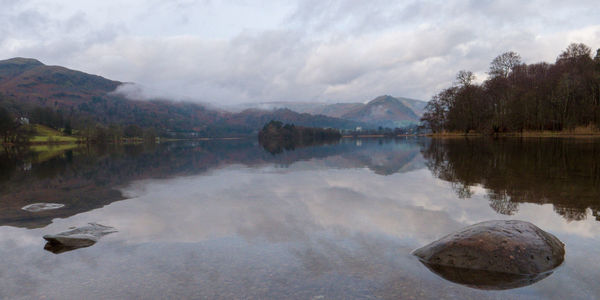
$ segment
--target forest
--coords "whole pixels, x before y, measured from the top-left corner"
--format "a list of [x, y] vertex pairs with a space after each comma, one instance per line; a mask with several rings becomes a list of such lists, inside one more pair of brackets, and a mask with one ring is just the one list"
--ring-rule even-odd
[[554, 63], [543, 62], [531, 64], [523, 63], [519, 54], [511, 51], [499, 55], [491, 62], [487, 79], [480, 84], [476, 83], [474, 74], [469, 71], [459, 71], [454, 84], [435, 95], [428, 104], [421, 119], [423, 126], [435, 134], [452, 133], [471, 133], [488, 134], [547, 131], [558, 132], [580, 129], [585, 132], [598, 133], [600, 126], [600, 48], [592, 58], [592, 49], [583, 43], [572, 43], [557, 58]]

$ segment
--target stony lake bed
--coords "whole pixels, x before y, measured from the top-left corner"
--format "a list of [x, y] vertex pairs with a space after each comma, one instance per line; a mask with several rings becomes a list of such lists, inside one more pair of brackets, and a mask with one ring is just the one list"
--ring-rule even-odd
[[[600, 139], [489, 139], [475, 138], [431, 139], [427, 138], [373, 139], [344, 139], [339, 143], [271, 153], [263, 149], [253, 140], [211, 141], [71, 149], [53, 156], [10, 152], [1, 153], [0, 196], [0, 299], [76, 299], [85, 298], [114, 299], [164, 298], [277, 299], [447, 299], [599, 299], [600, 249]], [[466, 226], [489, 220], [520, 220], [529, 222], [564, 242], [565, 255], [561, 265], [531, 283], [507, 289], [483, 289], [451, 281], [425, 266], [412, 252]], [[88, 246], [55, 252], [46, 249], [43, 236], [72, 231], [90, 223], [109, 227], [112, 231]]]

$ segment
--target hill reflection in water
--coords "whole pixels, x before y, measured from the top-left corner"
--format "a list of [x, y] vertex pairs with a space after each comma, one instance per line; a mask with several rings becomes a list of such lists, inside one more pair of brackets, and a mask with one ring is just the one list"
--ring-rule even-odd
[[[0, 224], [29, 228], [39, 228], [48, 225], [53, 218], [63, 218], [104, 206], [125, 198], [118, 189], [136, 180], [196, 175], [235, 164], [253, 168], [271, 164], [283, 168], [299, 162], [310, 162], [312, 168], [367, 168], [377, 175], [388, 175], [416, 170], [426, 167], [437, 177], [450, 183], [458, 198], [470, 198], [477, 189], [484, 188], [490, 207], [500, 214], [511, 215], [517, 212], [521, 203], [552, 204], [555, 211], [568, 220], [583, 220], [590, 212], [600, 221], [600, 141], [583, 139], [572, 140], [566, 139], [442, 139], [410, 138], [406, 139], [343, 139], [338, 143], [285, 150], [275, 154], [264, 149], [254, 140], [231, 140], [172, 143], [153, 145], [141, 145], [86, 147], [55, 151], [50, 154], [25, 151], [0, 152]], [[33, 213], [20, 209], [26, 205], [39, 202], [65, 204], [63, 208]]]
[[[377, 174], [386, 175], [423, 168], [424, 164], [419, 152], [421, 143], [416, 140], [374, 140], [365, 141], [345, 140], [338, 143], [287, 150], [275, 155], [262, 149], [255, 140], [227, 140], [173, 143], [153, 145], [136, 145], [93, 147], [83, 147], [65, 150], [57, 149], [50, 153], [37, 153], [25, 150], [0, 152], [0, 159], [0, 224], [28, 228], [39, 228], [50, 224], [53, 218], [64, 218], [83, 212], [102, 207], [113, 202], [125, 199], [118, 188], [136, 180], [196, 175], [233, 164], [257, 167], [269, 164], [285, 167], [300, 161], [318, 160], [319, 164], [335, 168], [368, 168]], [[63, 208], [33, 213], [20, 209], [30, 203], [64, 203]]]
[[[90, 295], [111, 299], [133, 298], [213, 298], [218, 295], [228, 298], [287, 299], [361, 299], [372, 297], [387, 299], [438, 299], [446, 296], [461, 299], [571, 299], [590, 299], [599, 294], [596, 250], [600, 245], [600, 225], [592, 216], [593, 201], [571, 203], [543, 194], [543, 177], [536, 184], [534, 175], [543, 176], [543, 166], [556, 169], [545, 180], [554, 180], [551, 192], [566, 194], [571, 188], [596, 195], [593, 160], [575, 156], [592, 156], [597, 146], [581, 140], [548, 145], [549, 141], [494, 140], [439, 140], [423, 139], [343, 139], [340, 143], [287, 150], [274, 155], [262, 149], [255, 140], [186, 142], [146, 146], [65, 149], [41, 153], [11, 152], [2, 158], [0, 225], [0, 261], [4, 271], [0, 287], [0, 298], [84, 298]], [[513, 218], [530, 221], [564, 241], [568, 255], [563, 265], [553, 273], [531, 278], [509, 277], [500, 274], [464, 273], [460, 270], [430, 270], [409, 253], [455, 230], [484, 220]], [[56, 255], [44, 250], [43, 235], [59, 233], [94, 221], [118, 229], [94, 245]], [[504, 182], [499, 188], [517, 187], [520, 194], [533, 195], [519, 203], [508, 193], [506, 206], [516, 205], [512, 216], [499, 214], [487, 205], [494, 190], [489, 182]], [[555, 212], [559, 206], [586, 210], [585, 220], [571, 222]], [[65, 207], [34, 213], [22, 210], [23, 205], [43, 202], [64, 203]], [[539, 152], [560, 153], [565, 165], [559, 165], [556, 157]], [[482, 289], [505, 289], [491, 292]]]

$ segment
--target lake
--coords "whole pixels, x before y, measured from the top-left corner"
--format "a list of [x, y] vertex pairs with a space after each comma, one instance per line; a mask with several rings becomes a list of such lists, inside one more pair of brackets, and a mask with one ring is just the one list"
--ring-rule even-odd
[[[443, 299], [595, 299], [600, 297], [600, 139], [510, 139], [462, 138], [440, 139], [417, 138], [373, 139], [342, 139], [340, 143], [292, 149], [264, 149], [254, 140], [205, 141], [142, 145], [14, 150], [0, 152], [0, 299], [145, 299], [149, 298], [268, 299]], [[483, 290], [453, 283], [430, 271], [410, 252], [447, 234], [477, 222], [498, 219], [526, 220], [553, 234], [566, 244], [565, 262], [549, 276], [526, 287], [504, 290]], [[44, 235], [62, 232], [92, 222], [113, 227], [118, 231], [102, 237], [95, 245], [76, 249], [45, 249]], [[30, 211], [21, 209], [32, 203], [53, 203], [65, 205], [48, 210]]]

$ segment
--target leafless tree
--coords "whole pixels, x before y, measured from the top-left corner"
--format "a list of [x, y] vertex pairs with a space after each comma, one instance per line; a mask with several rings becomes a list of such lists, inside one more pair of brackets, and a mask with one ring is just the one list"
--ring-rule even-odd
[[495, 77], [499, 76], [504, 78], [508, 77], [509, 73], [517, 66], [521, 64], [521, 59], [520, 55], [513, 51], [509, 51], [502, 54], [493, 59], [490, 65], [490, 70], [489, 72], [490, 76]]

